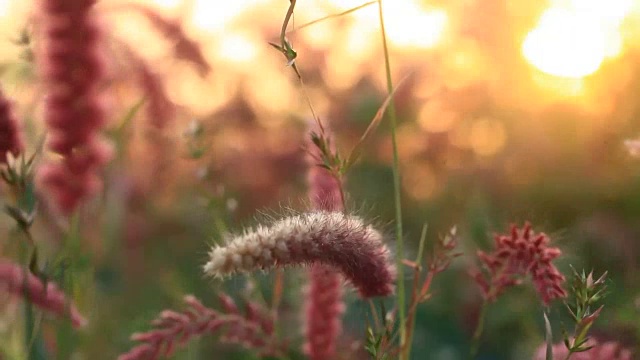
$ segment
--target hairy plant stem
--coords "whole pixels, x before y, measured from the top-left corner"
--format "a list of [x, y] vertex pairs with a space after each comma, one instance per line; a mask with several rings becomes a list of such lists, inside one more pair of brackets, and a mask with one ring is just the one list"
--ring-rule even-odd
[[473, 334], [468, 360], [473, 360], [477, 355], [484, 327], [484, 323], [489, 303], [485, 300], [482, 305], [478, 318], [475, 330]]
[[[403, 271], [403, 258], [404, 254], [401, 201], [400, 177], [399, 160], [396, 134], [397, 120], [394, 99], [391, 97], [388, 109], [389, 113], [393, 154], [393, 167], [394, 193], [396, 220], [396, 251], [397, 273], [398, 284], [397, 285], [397, 297], [398, 319], [400, 324], [405, 324], [405, 291]], [[384, 55], [387, 86], [387, 90], [390, 97], [393, 92], [393, 85], [388, 47], [384, 22], [383, 9], [382, 0], [377, 0], [378, 4], [380, 28]], [[400, 326], [400, 350], [399, 358], [404, 359], [406, 354], [404, 350], [406, 341], [406, 327]]]

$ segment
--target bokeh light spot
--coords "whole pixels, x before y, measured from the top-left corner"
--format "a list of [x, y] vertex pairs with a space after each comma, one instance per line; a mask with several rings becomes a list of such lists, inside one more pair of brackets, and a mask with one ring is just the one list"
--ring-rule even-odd
[[0, 0], [0, 17], [3, 17], [7, 15], [9, 11], [10, 4], [10, 0]]
[[240, 34], [229, 34], [222, 37], [217, 54], [219, 58], [236, 63], [246, 63], [255, 59], [258, 53], [256, 44], [248, 37]]
[[496, 120], [488, 118], [481, 118], [474, 123], [471, 128], [470, 138], [470, 142], [473, 149], [478, 155], [488, 156], [496, 154], [500, 150], [502, 149], [506, 141], [506, 133], [503, 125]]

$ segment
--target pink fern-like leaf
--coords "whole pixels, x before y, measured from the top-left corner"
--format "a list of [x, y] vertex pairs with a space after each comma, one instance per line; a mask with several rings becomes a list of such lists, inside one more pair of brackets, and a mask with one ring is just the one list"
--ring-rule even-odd
[[132, 340], [142, 343], [133, 348], [128, 352], [119, 356], [117, 360], [152, 360], [170, 356], [178, 346], [183, 346], [193, 338], [209, 334], [220, 333], [222, 342], [238, 344], [246, 348], [253, 349], [264, 355], [280, 355], [286, 346], [278, 341], [273, 332], [273, 319], [268, 311], [254, 303], [248, 303], [246, 316], [241, 315], [234, 301], [224, 293], [220, 295], [223, 312], [216, 311], [205, 306], [192, 295], [185, 296], [184, 300], [188, 308], [182, 312], [178, 312], [171, 310], [164, 310], [152, 323], [155, 329], [142, 333], [136, 333], [131, 336]]
[[30, 273], [25, 269], [19, 265], [5, 260], [0, 260], [0, 292], [7, 292], [25, 299], [40, 308], [46, 311], [59, 316], [69, 316], [74, 327], [82, 327], [87, 323], [86, 319], [82, 316], [73, 304], [70, 304], [64, 293], [52, 282], [44, 282], [36, 276]]

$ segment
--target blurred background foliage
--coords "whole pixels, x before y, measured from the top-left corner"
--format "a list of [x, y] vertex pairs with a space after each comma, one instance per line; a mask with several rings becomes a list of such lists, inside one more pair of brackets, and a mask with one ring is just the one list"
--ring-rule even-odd
[[[633, 347], [640, 339], [639, 255], [640, 217], [640, 161], [629, 156], [622, 141], [640, 135], [638, 92], [640, 88], [640, 0], [469, 1], [394, 0], [385, 4], [394, 79], [409, 76], [395, 96], [400, 120], [398, 132], [408, 256], [414, 254], [422, 225], [428, 222], [430, 243], [457, 224], [465, 254], [434, 282], [434, 298], [419, 308], [413, 359], [458, 359], [466, 354], [482, 298], [467, 272], [477, 250], [490, 247], [494, 232], [506, 232], [509, 223], [533, 222], [535, 230], [547, 232], [564, 252], [559, 267], [568, 274], [569, 266], [610, 273], [611, 293], [594, 331], [599, 338], [619, 340]], [[289, 2], [282, 0], [240, 0], [225, 2], [203, 0], [99, 1], [97, 8], [108, 34], [109, 80], [104, 89], [112, 98], [109, 132], [118, 154], [105, 173], [106, 185], [102, 195], [85, 208], [80, 219], [83, 255], [95, 277], [75, 298], [92, 323], [78, 337], [79, 359], [109, 359], [130, 348], [129, 334], [147, 329], [150, 320], [162, 309], [180, 307], [183, 294], [192, 293], [214, 307], [218, 288], [242, 298], [248, 283], [241, 277], [222, 283], [204, 279], [200, 271], [209, 245], [221, 239], [221, 234], [256, 223], [256, 212], [280, 213], [284, 207], [306, 210], [304, 145], [310, 114], [305, 91], [321, 119], [333, 129], [339, 150], [348, 151], [360, 137], [386, 96], [384, 70], [376, 4], [296, 30], [307, 22], [361, 5], [361, 0], [299, 0], [289, 38], [299, 55], [297, 62], [305, 81], [304, 90], [269, 41], [276, 41]], [[5, 92], [16, 101], [32, 150], [44, 132], [41, 116], [43, 102], [35, 62], [38, 55], [38, 3], [24, 0], [0, 0], [0, 81]], [[513, 289], [490, 309], [480, 359], [525, 359], [543, 340], [542, 308], [531, 287]], [[347, 175], [348, 200], [352, 210], [383, 225], [390, 235], [394, 221], [389, 127], [385, 121], [364, 149], [363, 157]], [[302, 272], [288, 271], [279, 329], [298, 345]], [[175, 359], [252, 359], [250, 354], [206, 337], [177, 354]], [[53, 259], [64, 233], [64, 225], [43, 205], [33, 230], [40, 247]], [[21, 338], [10, 325], [19, 318], [18, 303], [3, 299], [0, 344], [9, 359]], [[363, 339], [368, 307], [350, 293], [345, 342]], [[0, 221], [2, 255], [11, 257], [16, 251], [12, 221], [5, 216]], [[272, 278], [268, 275], [256, 275], [257, 289], [268, 299]], [[564, 313], [559, 304], [550, 311], [557, 336]], [[54, 332], [45, 324], [42, 329], [45, 343], [54, 342]]]

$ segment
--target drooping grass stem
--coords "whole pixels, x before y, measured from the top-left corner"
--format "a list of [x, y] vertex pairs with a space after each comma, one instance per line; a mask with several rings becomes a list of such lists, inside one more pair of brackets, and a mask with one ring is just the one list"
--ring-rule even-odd
[[473, 334], [469, 355], [469, 360], [475, 359], [478, 353], [480, 342], [484, 328], [484, 324], [486, 315], [489, 305], [488, 301], [484, 300], [478, 318], [475, 330]]
[[[397, 290], [397, 295], [398, 319], [400, 324], [405, 324], [405, 291], [403, 271], [403, 263], [404, 249], [403, 238], [402, 215], [401, 200], [400, 177], [399, 160], [396, 135], [397, 120], [394, 100], [391, 97], [388, 110], [390, 121], [393, 155], [393, 169], [394, 195], [396, 219], [396, 247], [397, 277], [398, 281]], [[383, 5], [382, 0], [378, 0], [379, 18], [384, 57], [387, 86], [387, 90], [389, 94], [393, 94], [393, 85], [388, 47], [384, 22], [383, 9]], [[406, 330], [404, 326], [400, 326], [400, 348], [404, 350], [406, 339]], [[404, 351], [400, 351], [399, 359], [406, 357]]]

